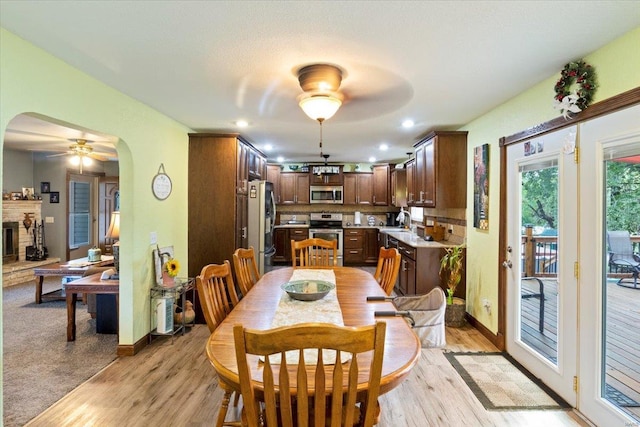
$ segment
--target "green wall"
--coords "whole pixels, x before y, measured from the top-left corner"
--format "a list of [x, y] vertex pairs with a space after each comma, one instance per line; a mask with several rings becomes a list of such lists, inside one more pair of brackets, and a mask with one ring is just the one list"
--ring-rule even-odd
[[[153, 281], [150, 239], [150, 232], [157, 232], [160, 245], [174, 245], [176, 256], [186, 266], [187, 252], [187, 180], [188, 128], [170, 119], [145, 105], [101, 83], [2, 28], [0, 34], [0, 138], [4, 146], [4, 132], [11, 119], [22, 113], [33, 112], [97, 132], [119, 137], [116, 147], [119, 160], [122, 222], [121, 227], [120, 324], [119, 341], [121, 345], [133, 344], [150, 331], [149, 289]], [[173, 182], [173, 192], [166, 201], [158, 201], [151, 193], [151, 181], [161, 163]]]
[[[560, 68], [557, 74], [524, 91], [519, 95], [466, 125], [461, 130], [468, 130], [468, 176], [467, 226], [467, 311], [493, 332], [498, 332], [498, 284], [499, 264], [504, 256], [498, 253], [499, 201], [500, 188], [499, 183], [500, 167], [499, 139], [553, 119], [560, 115], [553, 107], [554, 85], [560, 75]], [[640, 27], [583, 58], [595, 68], [599, 86], [595, 94], [594, 103], [640, 86]], [[473, 227], [473, 148], [486, 143], [490, 144], [490, 180], [489, 231], [480, 230]], [[486, 297], [491, 303], [492, 309], [489, 315], [483, 308], [480, 301]], [[566, 62], [578, 59], [573, 57], [567, 57]]]

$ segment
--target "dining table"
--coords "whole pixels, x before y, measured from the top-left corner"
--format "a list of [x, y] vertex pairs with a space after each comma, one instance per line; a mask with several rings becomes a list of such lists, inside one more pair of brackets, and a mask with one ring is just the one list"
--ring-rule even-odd
[[[376, 318], [373, 312], [396, 310], [390, 302], [367, 302], [367, 296], [387, 296], [371, 274], [364, 270], [350, 267], [334, 267], [336, 291], [344, 326], [356, 326], [371, 325], [378, 321], [386, 323], [385, 345], [380, 388], [380, 394], [386, 393], [401, 384], [417, 362], [421, 352], [420, 341], [402, 317], [388, 317]], [[295, 269], [287, 267], [270, 271], [264, 275], [218, 326], [210, 336], [206, 345], [206, 353], [220, 380], [228, 387], [239, 392], [240, 388], [233, 333], [233, 325], [240, 324], [247, 328], [262, 330], [270, 330], [281, 299], [290, 297], [283, 295], [282, 285], [290, 281]], [[359, 394], [366, 392], [371, 352], [358, 355], [358, 362], [360, 368], [358, 390]], [[248, 356], [252, 379], [257, 381], [257, 390], [260, 391], [262, 376], [262, 363], [257, 356]], [[303, 323], [309, 321], [307, 316], [290, 315], [294, 320], [288, 323]], [[327, 386], [331, 386], [330, 372], [327, 372]]]

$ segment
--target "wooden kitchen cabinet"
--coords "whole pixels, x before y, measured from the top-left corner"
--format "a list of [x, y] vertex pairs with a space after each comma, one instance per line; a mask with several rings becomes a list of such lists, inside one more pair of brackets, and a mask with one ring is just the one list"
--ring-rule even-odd
[[307, 239], [309, 235], [308, 228], [297, 228], [277, 227], [274, 231], [274, 244], [276, 249], [276, 253], [273, 259], [274, 263], [284, 263], [291, 264], [292, 260], [291, 247], [291, 240], [299, 241]]
[[365, 234], [365, 241], [364, 260], [365, 264], [372, 265], [377, 265], [378, 260], [379, 250], [382, 245], [379, 238], [379, 232], [377, 228], [364, 228]]
[[344, 173], [344, 204], [359, 205], [373, 205], [373, 173]]
[[[230, 260], [236, 248], [247, 246], [247, 223], [248, 207], [247, 183], [250, 178], [249, 165], [249, 153], [252, 151], [264, 160], [265, 156], [236, 134], [224, 134], [194, 133], [189, 135], [188, 170], [188, 239], [189, 258], [185, 275], [193, 277], [199, 274], [204, 266], [211, 263], [221, 264], [226, 260]], [[194, 302], [198, 323], [205, 323], [198, 301]]]
[[377, 265], [379, 248], [381, 245], [378, 240], [378, 228], [344, 228], [343, 261], [344, 265]]
[[448, 132], [434, 131], [414, 145], [415, 155], [415, 173], [412, 178], [413, 183], [409, 184], [409, 175], [407, 175], [408, 185], [413, 187], [409, 197], [409, 205], [436, 208], [466, 208], [466, 189], [467, 131], [454, 131]]
[[280, 173], [280, 196], [282, 204], [310, 204], [310, 199], [309, 188], [310, 186], [308, 173], [294, 172]]
[[390, 203], [388, 201], [389, 195], [389, 164], [384, 165], [374, 165], [372, 174], [373, 184], [373, 189], [372, 191], [373, 195], [372, 199], [373, 205], [386, 206]]
[[406, 164], [406, 173], [407, 195], [407, 206], [414, 206], [414, 198], [416, 190], [415, 189], [415, 159], [410, 159]]
[[[402, 256], [398, 282], [396, 286], [396, 292], [401, 295], [422, 295], [427, 293], [437, 286], [439, 286], [446, 292], [445, 286], [441, 284], [441, 280], [439, 275], [440, 261], [446, 250], [439, 247], [415, 247], [399, 240], [387, 234], [387, 247], [396, 247]], [[463, 276], [460, 283], [456, 289], [455, 296], [462, 298], [466, 298], [466, 276], [463, 271]]]
[[364, 258], [365, 240], [364, 228], [345, 228], [343, 238], [344, 245], [343, 246], [343, 261], [344, 265], [360, 265], [364, 264], [365, 256]]
[[266, 180], [273, 184], [275, 203], [277, 204], [281, 203], [280, 186], [281, 165], [266, 165]]
[[407, 207], [407, 173], [406, 169], [392, 169], [390, 175], [390, 195], [391, 197], [390, 204], [395, 207]]
[[318, 165], [314, 166], [311, 166], [309, 173], [310, 173], [310, 185], [343, 185], [343, 165], [329, 166], [332, 168], [337, 168], [338, 172], [336, 173], [326, 173], [318, 174], [316, 170], [318, 168], [322, 168], [322, 165]]

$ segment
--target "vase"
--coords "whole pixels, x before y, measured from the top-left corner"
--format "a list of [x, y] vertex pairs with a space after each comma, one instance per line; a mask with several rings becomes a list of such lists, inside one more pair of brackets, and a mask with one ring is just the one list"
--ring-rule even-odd
[[168, 272], [164, 271], [162, 273], [162, 282], [163, 286], [167, 287], [171, 287], [175, 285], [175, 279], [172, 275], [171, 277]]

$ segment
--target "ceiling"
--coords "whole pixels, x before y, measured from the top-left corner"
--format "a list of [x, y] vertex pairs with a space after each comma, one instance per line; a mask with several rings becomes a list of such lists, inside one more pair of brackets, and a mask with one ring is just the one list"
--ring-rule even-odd
[[[323, 125], [323, 151], [331, 156], [329, 162], [368, 162], [370, 155], [382, 162], [404, 160], [418, 137], [436, 129], [457, 129], [559, 71], [569, 61], [579, 59], [640, 25], [640, 9], [638, 1], [313, 1], [282, 2], [278, 1], [127, 1], [5, 1], [0, 1], [0, 25], [110, 86], [146, 104], [198, 132], [238, 132], [273, 160], [282, 155], [286, 162], [323, 161], [319, 155], [320, 127], [300, 110], [296, 98], [302, 93], [295, 71], [311, 63], [332, 63], [345, 71], [340, 91], [346, 96], [341, 109]], [[5, 134], [5, 148], [47, 147], [64, 152], [69, 139], [84, 133], [99, 146], [95, 151], [106, 151], [115, 137], [59, 123], [45, 124], [37, 117], [21, 117], [11, 123]], [[400, 123], [411, 118], [416, 126], [406, 130]], [[249, 126], [239, 130], [235, 121], [248, 120]], [[389, 146], [387, 151], [378, 150], [383, 142]], [[551, 109], [553, 91], [549, 88]]]

